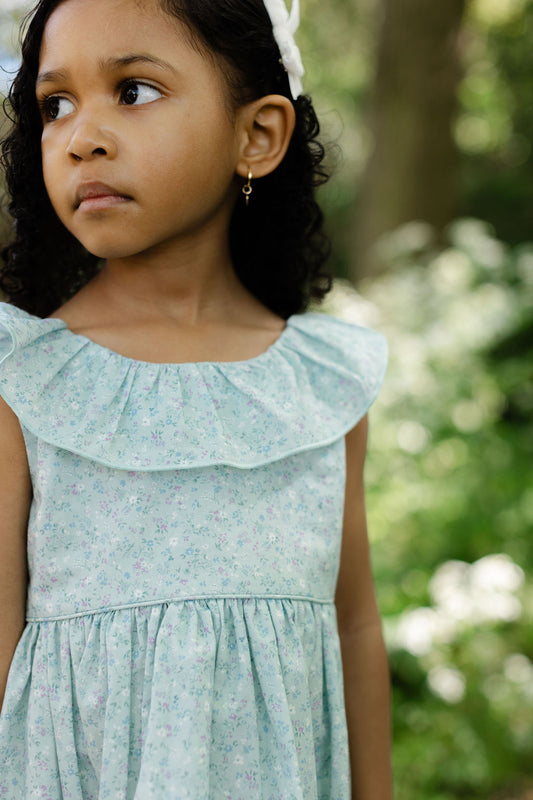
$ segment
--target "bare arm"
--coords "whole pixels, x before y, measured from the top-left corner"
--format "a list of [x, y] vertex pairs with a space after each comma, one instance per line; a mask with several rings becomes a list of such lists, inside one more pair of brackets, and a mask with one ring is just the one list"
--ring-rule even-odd
[[367, 419], [366, 417], [346, 436], [347, 479], [340, 569], [335, 601], [337, 612], [344, 674], [346, 707], [350, 749], [350, 759], [352, 775], [352, 800], [390, 800], [392, 796], [392, 782], [390, 760], [390, 697], [388, 665], [372, 578], [364, 501], [363, 470], [367, 439]]
[[0, 397], [0, 707], [3, 702], [8, 673], [15, 649], [24, 628], [27, 584], [26, 534], [31, 494], [31, 484], [24, 442], [18, 419], [4, 401]]

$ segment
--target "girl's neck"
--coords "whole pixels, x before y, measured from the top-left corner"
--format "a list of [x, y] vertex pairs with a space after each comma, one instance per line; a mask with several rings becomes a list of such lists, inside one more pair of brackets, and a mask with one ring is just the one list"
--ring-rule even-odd
[[53, 315], [63, 320], [69, 329], [116, 353], [131, 359], [155, 363], [245, 361], [266, 351], [279, 337], [286, 322], [259, 302], [239, 281], [229, 259], [217, 263], [181, 261], [174, 265], [166, 259], [110, 259], [97, 276]]
[[204, 318], [215, 318], [224, 312], [224, 308], [238, 303], [246, 291], [238, 279], [228, 258], [212, 267], [184, 262], [177, 264], [148, 262], [135, 259], [108, 260], [96, 278], [87, 286], [85, 299], [105, 306], [113, 313], [118, 313], [123, 317], [135, 316], [136, 318], [167, 317], [186, 324], [194, 324]]
[[110, 350], [135, 360], [157, 363], [244, 361], [261, 354], [278, 339], [285, 326], [285, 320], [264, 305], [243, 285], [235, 272], [227, 245], [197, 238], [195, 242], [166, 244], [128, 257], [108, 258], [101, 270], [90, 282], [52, 315], [63, 320], [69, 329]]
[[125, 321], [134, 320], [166, 319], [186, 325], [223, 320], [241, 306], [249, 305], [251, 297], [235, 274], [228, 248], [204, 238], [203, 242], [182, 242], [180, 247], [162, 247], [150, 252], [124, 258], [108, 259], [99, 273], [71, 302], [86, 318], [94, 313], [97, 317], [120, 318]]
[[243, 286], [234, 270], [225, 237], [220, 236], [204, 237], [170, 242], [134, 256], [108, 259], [99, 274], [54, 314], [65, 322], [68, 328], [115, 352], [130, 358], [150, 362], [170, 363], [206, 361], [239, 361], [249, 359], [265, 351], [279, 336], [285, 324], [282, 319], [266, 307]]

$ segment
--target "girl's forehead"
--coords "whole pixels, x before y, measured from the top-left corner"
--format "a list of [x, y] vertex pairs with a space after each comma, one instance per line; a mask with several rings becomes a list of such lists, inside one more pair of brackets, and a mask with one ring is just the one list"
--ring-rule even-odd
[[161, 8], [159, 0], [64, 0], [50, 16], [44, 29], [39, 56], [39, 74], [75, 70], [80, 74], [92, 72], [107, 64], [139, 53], [146, 54], [169, 64], [179, 73], [197, 73], [210, 80], [208, 74], [214, 71], [213, 61], [204, 57], [191, 44], [190, 33], [183, 23], [171, 16]]
[[163, 15], [165, 19], [170, 20], [159, 0], [61, 0], [51, 14], [46, 24], [48, 28], [50, 22], [59, 18], [66, 19], [80, 18], [81, 16], [96, 23], [101, 22], [104, 26], [108, 23], [112, 23], [115, 18], [125, 20], [142, 17], [146, 20], [154, 16]]
[[51, 50], [62, 53], [83, 42], [83, 51], [88, 54], [111, 47], [118, 48], [128, 44], [136, 47], [153, 45], [164, 48], [175, 48], [186, 41], [185, 31], [180, 22], [173, 18], [162, 9], [159, 0], [64, 0], [50, 15], [44, 29], [41, 48], [41, 58]]

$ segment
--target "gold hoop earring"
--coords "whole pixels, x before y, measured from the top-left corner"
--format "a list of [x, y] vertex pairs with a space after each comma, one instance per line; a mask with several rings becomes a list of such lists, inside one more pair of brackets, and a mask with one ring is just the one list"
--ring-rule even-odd
[[246, 206], [250, 205], [249, 204], [250, 197], [253, 191], [251, 183], [252, 179], [252, 172], [250, 168], [248, 168], [248, 177], [247, 175], [248, 180], [246, 184], [242, 188], [242, 192], [245, 197]]

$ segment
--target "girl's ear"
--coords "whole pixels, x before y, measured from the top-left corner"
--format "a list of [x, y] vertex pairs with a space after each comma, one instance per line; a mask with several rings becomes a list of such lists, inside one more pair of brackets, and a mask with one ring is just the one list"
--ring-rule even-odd
[[287, 151], [295, 126], [295, 112], [292, 102], [287, 98], [281, 95], [267, 95], [243, 107], [239, 111], [240, 117], [239, 121], [241, 137], [240, 159], [236, 168], [237, 174], [246, 178], [250, 169], [255, 179], [272, 173], [283, 159]]

